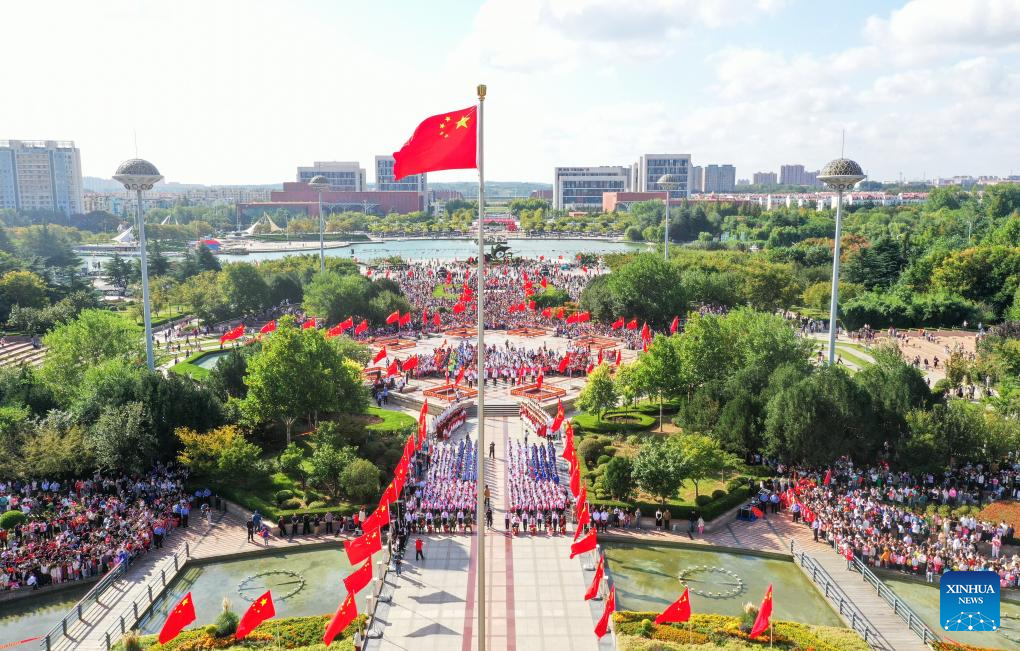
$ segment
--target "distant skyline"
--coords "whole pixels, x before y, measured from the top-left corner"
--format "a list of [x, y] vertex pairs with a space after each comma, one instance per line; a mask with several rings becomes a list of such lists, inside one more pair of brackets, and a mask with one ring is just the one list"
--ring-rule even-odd
[[[846, 155], [859, 161], [872, 180], [1020, 173], [1020, 0], [916, 0], [892, 2], [817, 3], [806, 0], [651, 0], [638, 4], [604, 0], [508, 0], [359, 3], [310, 0], [295, 2], [103, 1], [57, 0], [47, 3], [0, 3], [0, 22], [8, 27], [0, 41], [4, 100], [0, 105], [0, 139], [76, 141], [85, 175], [110, 178], [118, 163], [137, 154], [155, 163], [169, 181], [206, 184], [265, 184], [293, 180], [296, 167], [317, 160], [359, 160], [371, 172], [373, 156], [396, 151], [425, 116], [472, 104], [476, 83], [486, 83], [486, 178], [551, 183], [554, 165], [629, 165], [644, 153], [691, 153], [695, 164], [732, 163], [741, 179], [794, 162], [815, 170], [840, 153], [840, 131], [846, 129]], [[472, 170], [430, 174], [431, 181], [466, 181], [477, 178]]]

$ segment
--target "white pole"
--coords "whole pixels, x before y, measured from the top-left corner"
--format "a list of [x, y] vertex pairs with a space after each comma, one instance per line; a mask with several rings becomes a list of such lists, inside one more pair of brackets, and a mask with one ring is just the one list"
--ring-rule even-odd
[[664, 259], [668, 262], [669, 255], [668, 254], [668, 247], [669, 237], [668, 233], [669, 223], [669, 204], [670, 194], [668, 189], [666, 190], [665, 211], [665, 223], [664, 246]]
[[478, 651], [484, 651], [486, 647], [485, 568], [485, 539], [484, 494], [481, 488], [484, 482], [485, 438], [484, 400], [485, 386], [484, 307], [485, 276], [484, 255], [484, 227], [485, 202], [484, 179], [484, 149], [483, 112], [486, 89], [484, 83], [477, 86], [478, 97], [477, 156], [479, 179], [478, 214], [477, 301], [477, 357], [478, 377], [477, 414], [478, 418], [476, 490], [477, 496], [476, 521], [478, 533], [477, 584], [478, 619], [477, 626]]
[[830, 311], [830, 323], [828, 361], [830, 365], [834, 363], [836, 350], [838, 297], [839, 287], [841, 236], [841, 223], [842, 189], [838, 189], [835, 222], [835, 233]]
[[320, 227], [320, 272], [325, 272], [324, 253], [324, 221], [325, 223], [322, 204], [322, 189], [319, 187], [318, 194], [318, 207]]
[[137, 205], [137, 216], [139, 235], [141, 278], [143, 298], [143, 315], [146, 345], [146, 353], [147, 365], [150, 371], [154, 371], [154, 359], [148, 278], [147, 263], [147, 250], [144, 220], [144, 213], [142, 205], [142, 191], [140, 187], [136, 191]]

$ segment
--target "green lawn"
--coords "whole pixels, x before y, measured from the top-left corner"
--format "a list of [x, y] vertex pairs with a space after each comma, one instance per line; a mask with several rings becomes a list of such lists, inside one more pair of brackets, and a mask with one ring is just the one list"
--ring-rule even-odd
[[433, 297], [453, 301], [459, 300], [459, 295], [453, 291], [453, 285], [441, 285], [436, 286], [433, 291]]
[[[218, 352], [218, 349], [214, 350], [196, 352], [184, 360], [172, 366], [169, 371], [182, 375], [188, 376], [198, 380], [204, 380], [208, 378], [210, 374], [210, 370], [193, 363], [211, 352]], [[164, 353], [161, 357], [164, 361], [168, 361], [172, 356]]]

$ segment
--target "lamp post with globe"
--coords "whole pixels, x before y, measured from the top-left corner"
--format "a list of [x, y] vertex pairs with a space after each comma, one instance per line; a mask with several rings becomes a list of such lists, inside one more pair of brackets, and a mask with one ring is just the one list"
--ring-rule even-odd
[[663, 174], [656, 182], [659, 187], [666, 191], [665, 210], [665, 224], [664, 247], [664, 260], [668, 262], [669, 225], [670, 195], [680, 187], [680, 180], [678, 176], [673, 174]]
[[844, 158], [839, 158], [830, 162], [823, 167], [817, 178], [829, 188], [836, 190], [837, 194], [835, 221], [835, 232], [830, 310], [828, 361], [830, 365], [834, 363], [836, 346], [838, 298], [840, 266], [842, 196], [845, 191], [850, 191], [858, 183], [866, 177], [860, 165], [854, 161]]
[[148, 277], [146, 240], [142, 196], [143, 190], [151, 190], [155, 184], [164, 178], [153, 164], [141, 159], [132, 159], [120, 164], [113, 178], [120, 183], [128, 190], [136, 191], [137, 210], [136, 212], [139, 244], [143, 306], [143, 314], [146, 344], [147, 365], [150, 370], [154, 370], [154, 358]]
[[322, 175], [315, 175], [309, 182], [309, 186], [317, 191], [318, 197], [319, 228], [320, 254], [320, 272], [325, 272], [324, 251], [324, 228], [325, 222], [322, 199], [323, 192], [329, 188], [329, 181]]

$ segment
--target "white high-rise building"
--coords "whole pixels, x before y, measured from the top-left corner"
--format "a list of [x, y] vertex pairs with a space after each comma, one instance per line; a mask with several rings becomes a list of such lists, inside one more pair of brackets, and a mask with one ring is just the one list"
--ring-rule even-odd
[[704, 168], [701, 166], [692, 166], [689, 177], [689, 182], [688, 184], [691, 192], [696, 192], [700, 193], [704, 191]]
[[58, 212], [67, 215], [84, 213], [84, 207], [80, 153], [73, 142], [0, 140], [0, 207], [26, 211], [39, 210]]
[[607, 192], [622, 192], [631, 190], [631, 166], [592, 166], [588, 167], [556, 167], [554, 171], [553, 204], [554, 208], [560, 210], [591, 210], [600, 211], [602, 207], [602, 193]]
[[679, 185], [677, 189], [670, 192], [670, 198], [675, 199], [689, 198], [691, 190], [691, 154], [643, 154], [637, 164], [638, 173], [636, 185], [632, 186], [633, 191], [644, 192], [658, 192], [665, 191], [656, 183], [664, 174], [671, 174], [677, 177]]
[[706, 193], [718, 193], [733, 192], [735, 189], [736, 181], [735, 166], [728, 164], [719, 165], [715, 164], [711, 164], [704, 167], [704, 174], [703, 191]]
[[323, 176], [328, 180], [331, 191], [344, 191], [361, 192], [366, 190], [366, 170], [357, 162], [317, 161], [311, 167], [297, 167], [297, 181], [306, 183], [319, 174]]
[[375, 183], [377, 191], [407, 191], [418, 192], [424, 195], [427, 191], [426, 173], [418, 174], [405, 177], [399, 181], [394, 180], [394, 168], [395, 160], [392, 155], [376, 155], [375, 160]]

